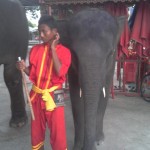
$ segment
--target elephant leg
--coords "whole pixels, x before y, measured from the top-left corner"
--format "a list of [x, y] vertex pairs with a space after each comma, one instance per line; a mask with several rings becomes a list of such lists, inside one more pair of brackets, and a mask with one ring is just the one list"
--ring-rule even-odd
[[80, 90], [78, 76], [74, 71], [75, 70], [70, 69], [69, 72], [69, 77], [68, 75], [69, 82], [70, 96], [72, 105], [72, 109], [74, 122], [75, 131], [74, 146], [73, 150], [81, 150], [82, 146], [83, 148], [84, 131], [84, 116], [83, 111], [84, 113], [83, 101], [80, 96]]
[[109, 96], [109, 92], [108, 91], [110, 90], [106, 89], [106, 97], [104, 97], [103, 91], [101, 91], [100, 96], [100, 98], [98, 106], [97, 116], [96, 129], [96, 141], [98, 145], [104, 141], [104, 137], [103, 126], [103, 121], [106, 108]]
[[10, 123], [10, 127], [21, 127], [25, 125], [27, 121], [27, 117], [25, 108], [25, 104], [23, 91], [22, 84], [21, 74], [16, 68], [15, 63], [11, 63], [13, 64], [5, 64], [4, 67], [4, 80], [9, 92], [11, 101], [11, 111], [12, 115], [9, 125]]

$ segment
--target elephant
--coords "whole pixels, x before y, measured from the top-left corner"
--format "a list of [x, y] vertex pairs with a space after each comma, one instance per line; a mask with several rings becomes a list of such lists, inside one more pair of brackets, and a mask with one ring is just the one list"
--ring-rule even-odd
[[19, 56], [23, 59], [25, 59], [27, 54], [28, 42], [28, 25], [27, 20], [24, 9], [20, 2], [17, 0], [0, 0], [0, 22], [1, 20], [0, 27], [0, 64], [5, 66], [4, 67], [4, 80], [9, 92], [11, 101], [11, 118], [9, 123], [10, 127], [19, 127], [23, 126], [26, 122], [27, 120], [27, 116], [26, 112], [25, 103], [22, 85], [22, 79], [21, 74], [16, 68], [16, 63], [17, 59]]
[[104, 10], [102, 9], [91, 8], [91, 9], [82, 10], [76, 14], [70, 19], [70, 18], [66, 21], [61, 21], [58, 23], [60, 35], [60, 42], [66, 46], [71, 50], [72, 58], [72, 63], [68, 73], [69, 86], [72, 109], [74, 122], [75, 132], [74, 145], [73, 150], [96, 150], [95, 144], [99, 144], [100, 142], [104, 140], [103, 123], [104, 116], [107, 104], [109, 98], [110, 88], [112, 81], [114, 72], [116, 52], [117, 48], [117, 44], [125, 21], [125, 17], [123, 16], [116, 18]]

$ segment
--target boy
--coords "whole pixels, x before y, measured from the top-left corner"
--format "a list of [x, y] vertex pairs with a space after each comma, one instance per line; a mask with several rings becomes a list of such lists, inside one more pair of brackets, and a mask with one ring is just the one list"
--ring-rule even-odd
[[29, 77], [33, 84], [30, 94], [33, 110], [36, 119], [31, 121], [31, 130], [32, 150], [44, 150], [44, 141], [45, 137], [46, 123], [50, 131], [50, 142], [53, 150], [67, 150], [66, 137], [65, 121], [64, 114], [64, 106], [57, 107], [53, 100], [54, 96], [54, 91], [62, 88], [62, 85], [66, 79], [65, 76], [67, 72], [71, 62], [71, 55], [69, 50], [58, 42], [60, 38], [58, 33], [57, 28], [56, 22], [53, 17], [46, 15], [40, 18], [38, 27], [41, 40], [44, 43], [36, 45], [31, 49], [29, 57], [29, 65], [30, 66], [26, 67], [24, 60], [17, 62], [17, 68], [24, 71]]

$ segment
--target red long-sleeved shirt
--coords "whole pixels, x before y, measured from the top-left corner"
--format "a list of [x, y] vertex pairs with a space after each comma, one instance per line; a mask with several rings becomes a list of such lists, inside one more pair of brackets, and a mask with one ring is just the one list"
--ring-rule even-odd
[[[29, 74], [29, 78], [33, 83], [36, 86], [41, 89], [48, 89], [56, 85], [62, 86], [62, 85], [66, 79], [66, 74], [71, 63], [71, 55], [69, 49], [60, 44], [59, 43], [56, 47], [56, 52], [59, 59], [62, 65], [60, 69], [59, 76], [56, 74], [55, 69], [52, 63], [52, 53], [50, 49], [49, 51], [50, 46], [49, 48], [48, 44], [42, 43], [44, 44], [39, 44], [33, 47], [30, 52], [29, 59], [29, 68], [30, 72]], [[36, 99], [36, 95], [38, 95], [33, 91], [31, 89], [30, 95], [31, 97], [31, 101], [33, 101]], [[50, 69], [51, 67], [52, 65], [52, 69]], [[53, 71], [50, 71], [51, 70]]]
[[[30, 52], [29, 61], [30, 67], [29, 65], [30, 71], [29, 77], [33, 84], [34, 84], [40, 88], [43, 89], [45, 88], [45, 85], [49, 77], [51, 63], [52, 57], [52, 52], [49, 50], [49, 46], [45, 44], [40, 44], [33, 47]], [[60, 44], [56, 46], [56, 52], [59, 59], [62, 65], [60, 69], [59, 76], [56, 73], [54, 69], [55, 68], [52, 68], [51, 77], [51, 82], [50, 82], [48, 87], [50, 88], [52, 86], [56, 85], [61, 84], [65, 81], [66, 77], [65, 76], [67, 72], [71, 62], [71, 55], [69, 49]], [[47, 46], [48, 48], [44, 62], [41, 76], [40, 83], [41, 84], [37, 85], [37, 81], [39, 77], [41, 66], [42, 68], [42, 62], [43, 54], [45, 50], [45, 46]]]

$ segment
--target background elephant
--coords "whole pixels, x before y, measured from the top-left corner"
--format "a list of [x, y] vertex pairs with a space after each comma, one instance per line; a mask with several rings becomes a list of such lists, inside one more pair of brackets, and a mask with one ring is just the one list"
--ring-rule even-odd
[[4, 64], [4, 78], [5, 82], [10, 94], [11, 102], [11, 108], [12, 114], [10, 122], [10, 126], [11, 126], [15, 127], [24, 125], [27, 119], [25, 108], [24, 96], [23, 93], [21, 75], [19, 71], [17, 70], [15, 65], [17, 60], [18, 56], [21, 56], [24, 60], [26, 57], [28, 42], [28, 26], [27, 21], [24, 10], [22, 6], [18, 0], [0, 0], [0, 64]]
[[[117, 43], [119, 39], [120, 31], [125, 19], [124, 17], [120, 18], [118, 21], [108, 13], [103, 10], [93, 9], [88, 9], [90, 10], [85, 10], [78, 13], [70, 20], [63, 27], [60, 31], [61, 33], [62, 43], [70, 48], [72, 53], [72, 65], [69, 71], [69, 78], [70, 94], [72, 105], [73, 116], [74, 120], [75, 130], [74, 150], [96, 150], [95, 143], [100, 141], [104, 139], [103, 126], [103, 120], [110, 91], [110, 87], [112, 80], [114, 72], [115, 60]], [[80, 98], [80, 88], [82, 92], [82, 96]], [[64, 35], [63, 30], [67, 31]]]

